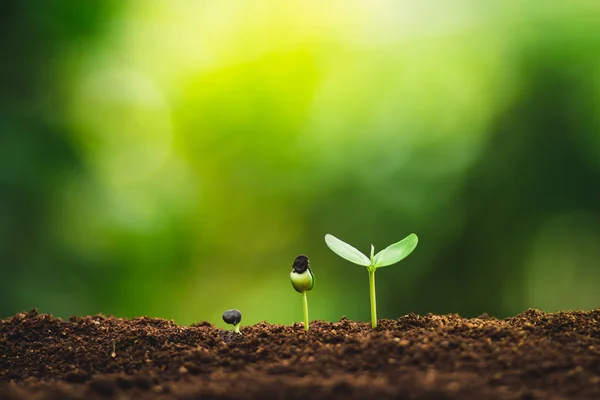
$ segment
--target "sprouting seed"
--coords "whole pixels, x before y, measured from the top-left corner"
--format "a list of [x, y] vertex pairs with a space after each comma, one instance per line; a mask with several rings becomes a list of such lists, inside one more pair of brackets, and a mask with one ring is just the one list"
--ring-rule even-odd
[[389, 246], [378, 253], [374, 256], [374, 246], [371, 244], [370, 258], [365, 255], [355, 248], [330, 234], [325, 235], [325, 240], [328, 247], [335, 253], [341, 257], [355, 264], [361, 265], [367, 268], [369, 275], [369, 282], [370, 294], [372, 327], [375, 328], [377, 324], [376, 299], [375, 288], [375, 272], [377, 268], [388, 266], [396, 263], [400, 261], [410, 254], [416, 248], [418, 241], [418, 237], [413, 233], [402, 240]]
[[234, 331], [239, 334], [241, 334], [240, 329], [240, 323], [242, 319], [242, 315], [240, 311], [236, 309], [232, 309], [225, 311], [222, 316], [224, 322], [233, 325]]
[[310, 268], [310, 265], [308, 257], [304, 255], [298, 255], [294, 261], [290, 274], [290, 278], [292, 285], [296, 291], [302, 294], [303, 298], [303, 308], [304, 324], [305, 330], [309, 330], [308, 304], [307, 299], [307, 291], [310, 291], [314, 286], [314, 276]]

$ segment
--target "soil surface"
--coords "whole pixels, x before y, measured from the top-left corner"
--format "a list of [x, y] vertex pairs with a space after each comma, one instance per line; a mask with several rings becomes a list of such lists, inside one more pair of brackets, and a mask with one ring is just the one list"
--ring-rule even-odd
[[600, 309], [587, 312], [564, 312], [552, 314], [529, 310], [512, 318], [500, 320], [484, 316], [468, 320], [457, 315], [409, 315], [393, 320], [381, 320], [377, 329], [371, 330], [370, 324], [343, 319], [335, 323], [314, 321], [306, 333], [301, 324], [287, 326], [264, 323], [242, 327], [242, 335], [219, 329], [206, 322], [189, 326], [180, 326], [170, 321], [149, 318], [123, 319], [98, 315], [61, 320], [34, 310], [0, 321], [0, 399], [182, 399], [377, 399], [600, 399]]

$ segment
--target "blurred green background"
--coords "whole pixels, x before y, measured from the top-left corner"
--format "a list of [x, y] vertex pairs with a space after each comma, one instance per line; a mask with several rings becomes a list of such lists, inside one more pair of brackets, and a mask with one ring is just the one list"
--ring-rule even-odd
[[600, 3], [593, 1], [547, 2], [541, 1], [379, 0], [297, 1], [87, 0], [5, 1], [0, 12], [0, 318], [34, 307], [61, 317], [99, 313], [127, 317], [149, 315], [187, 324], [207, 320], [224, 328], [220, 313], [229, 308], [240, 308], [246, 325], [262, 321], [287, 324], [302, 320], [301, 296], [292, 289], [288, 276], [295, 256], [308, 254], [317, 282], [309, 297], [310, 319], [337, 320], [342, 317], [369, 321], [368, 275], [365, 269], [342, 260], [327, 248], [322, 237], [328, 232], [367, 252], [371, 243], [379, 250], [415, 231], [421, 240], [414, 253], [396, 266], [381, 269], [376, 275], [379, 317], [393, 318], [410, 312], [510, 316], [530, 307], [551, 311], [600, 307]]

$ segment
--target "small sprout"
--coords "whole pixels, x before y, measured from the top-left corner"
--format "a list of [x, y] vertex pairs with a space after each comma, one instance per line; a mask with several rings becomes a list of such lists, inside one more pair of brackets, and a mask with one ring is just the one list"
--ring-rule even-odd
[[292, 269], [290, 273], [290, 278], [292, 285], [296, 291], [302, 294], [303, 298], [303, 306], [304, 324], [305, 330], [309, 330], [308, 304], [307, 299], [307, 291], [310, 291], [314, 286], [314, 276], [310, 268], [308, 257], [304, 255], [298, 255], [294, 261]]
[[224, 322], [233, 325], [235, 333], [241, 334], [240, 329], [240, 323], [242, 319], [242, 315], [240, 311], [236, 309], [231, 309], [226, 311], [225, 311], [222, 316]]
[[378, 253], [374, 256], [374, 246], [371, 244], [370, 259], [365, 255], [355, 248], [330, 234], [325, 234], [325, 240], [328, 247], [335, 253], [341, 257], [353, 263], [366, 267], [369, 274], [370, 297], [371, 305], [371, 317], [372, 327], [376, 328], [377, 322], [375, 284], [375, 272], [377, 268], [388, 266], [397, 263], [409, 255], [417, 247], [418, 237], [413, 233], [402, 240], [389, 246]]

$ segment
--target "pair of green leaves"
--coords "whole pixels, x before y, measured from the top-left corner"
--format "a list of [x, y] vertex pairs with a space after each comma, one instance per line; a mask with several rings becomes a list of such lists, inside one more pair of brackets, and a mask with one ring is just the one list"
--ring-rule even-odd
[[326, 243], [332, 251], [341, 257], [353, 263], [364, 266], [370, 269], [374, 269], [391, 265], [400, 261], [409, 255], [417, 247], [418, 237], [413, 233], [402, 240], [387, 247], [374, 256], [374, 246], [371, 244], [371, 253], [369, 258], [354, 247], [329, 234], [325, 236]]

